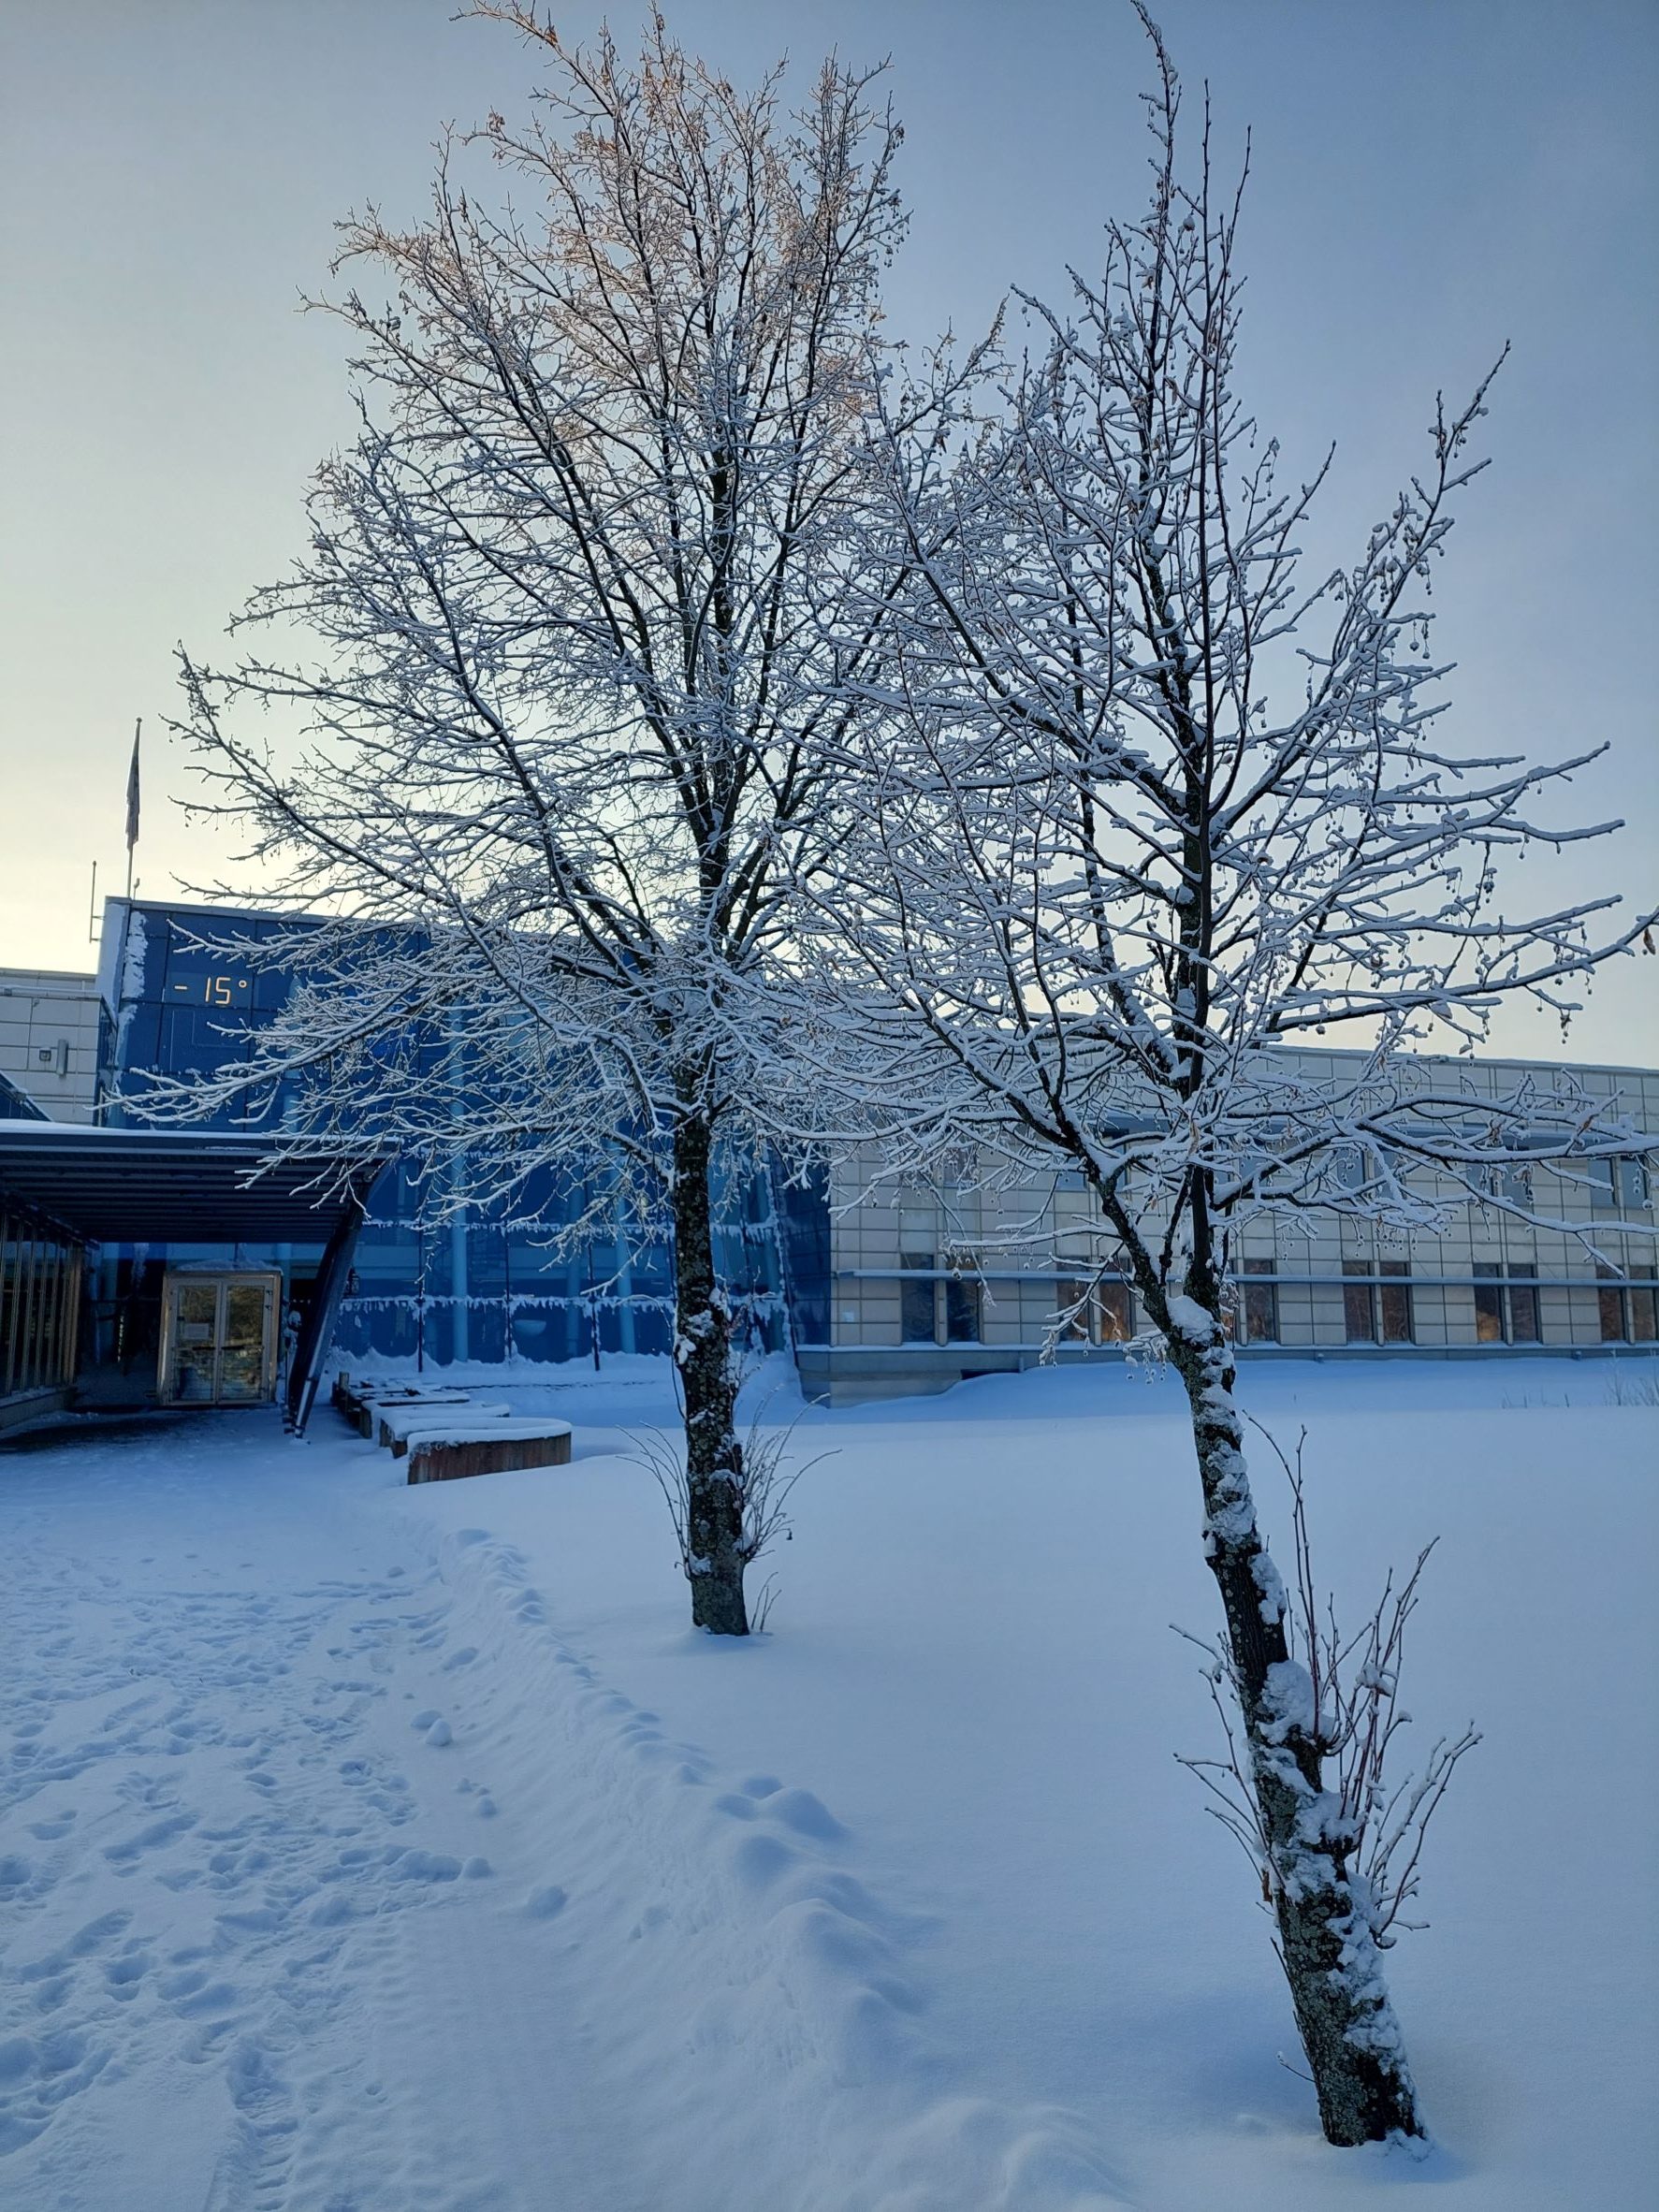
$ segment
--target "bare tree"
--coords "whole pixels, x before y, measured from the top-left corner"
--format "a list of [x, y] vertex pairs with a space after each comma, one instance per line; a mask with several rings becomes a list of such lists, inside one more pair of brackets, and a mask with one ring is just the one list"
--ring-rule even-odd
[[[716, 1271], [713, 1190], [720, 1144], [744, 1145], [745, 1093], [717, 1012], [730, 978], [756, 968], [779, 928], [779, 885], [815, 868], [833, 838], [825, 749], [847, 743], [875, 633], [850, 647], [821, 620], [864, 544], [866, 425], [880, 361], [879, 277], [903, 229], [890, 174], [899, 132], [863, 76], [826, 62], [797, 115], [783, 113], [779, 71], [745, 95], [673, 43], [658, 15], [633, 67], [604, 35], [589, 51], [566, 47], [532, 0], [475, 7], [523, 35], [546, 73], [534, 121], [444, 142], [429, 222], [400, 230], [372, 211], [345, 224], [340, 263], [385, 289], [379, 305], [355, 286], [328, 304], [355, 345], [361, 436], [315, 477], [307, 555], [240, 619], [275, 644], [225, 670], [184, 658], [188, 734], [222, 809], [252, 827], [249, 856], [288, 906], [338, 918], [267, 948], [301, 983], [247, 1060], [174, 1110], [221, 1102], [239, 1084], [287, 1086], [284, 1142], [375, 1130], [405, 1145], [454, 1203], [511, 1189], [536, 1165], [610, 1169], [631, 1202], [671, 1216], [687, 1463], [685, 1551], [695, 1623], [719, 1634], [747, 1634], [745, 1491], [730, 1304]], [[461, 168], [489, 155], [523, 194], [491, 211]]]
[[[1285, 1623], [1291, 1659], [1304, 1666], [1308, 1679], [1308, 1724], [1318, 1744], [1327, 1796], [1335, 1801], [1326, 1825], [1343, 1837], [1348, 1879], [1377, 1949], [1392, 1947], [1395, 1929], [1425, 1926], [1402, 1916], [1419, 1892], [1420, 1860], [1427, 1831], [1461, 1759], [1481, 1740], [1473, 1724], [1432, 1742], [1419, 1768], [1402, 1775], [1393, 1754], [1401, 1733], [1413, 1718], [1401, 1702], [1406, 1629], [1419, 1603], [1419, 1584], [1437, 1538], [1421, 1550], [1409, 1572], [1398, 1583], [1390, 1568], [1372, 1610], [1351, 1635], [1340, 1627], [1333, 1597], [1317, 1591], [1312, 1561], [1303, 1471], [1304, 1428], [1291, 1458], [1259, 1422], [1251, 1421], [1287, 1475], [1292, 1497], [1294, 1576]], [[1239, 1734], [1245, 1698], [1228, 1646], [1187, 1635], [1205, 1652], [1205, 1676], [1226, 1744], [1224, 1758], [1178, 1757], [1215, 1798], [1209, 1807], [1244, 1846], [1260, 1879], [1263, 1903], [1272, 1911], [1280, 1870]]]
[[1537, 810], [1589, 753], [1548, 766], [1462, 753], [1442, 740], [1426, 593], [1473, 457], [1487, 386], [1456, 414], [1436, 407], [1429, 455], [1346, 571], [1307, 580], [1297, 547], [1320, 477], [1288, 491], [1236, 394], [1239, 189], [1216, 195], [1207, 125], [1191, 172], [1177, 163], [1178, 81], [1156, 28], [1142, 12], [1157, 61], [1151, 207], [1141, 223], [1109, 226], [1101, 277], [1076, 277], [1067, 313], [1026, 300], [1041, 343], [952, 442], [890, 439], [893, 553], [908, 626], [879, 701], [889, 715], [880, 745], [849, 757], [863, 829], [810, 894], [800, 1014], [790, 1030], [802, 1130], [880, 1141], [885, 1171], [922, 1173], [953, 1154], [1013, 1186], [1043, 1165], [1079, 1170], [1098, 1206], [1102, 1263], [1126, 1268], [1186, 1390], [1203, 1498], [1203, 1548], [1223, 1601], [1228, 1668], [1242, 1705], [1245, 1766], [1290, 1992], [1329, 2139], [1341, 2145], [1423, 2132], [1342, 1794], [1250, 1490], [1227, 1316], [1228, 1241], [1246, 1216], [1327, 1209], [1387, 1233], [1432, 1226], [1471, 1201], [1536, 1221], [1523, 1166], [1651, 1149], [1652, 1143], [1563, 1075], [1493, 1099], [1419, 1055], [1439, 1039], [1465, 1050], [1501, 1003], [1528, 999], [1570, 1011], [1574, 982], [1643, 928], [1598, 923], [1611, 896], [1524, 919], [1498, 902], [1497, 863], [1605, 830], [1553, 827]]

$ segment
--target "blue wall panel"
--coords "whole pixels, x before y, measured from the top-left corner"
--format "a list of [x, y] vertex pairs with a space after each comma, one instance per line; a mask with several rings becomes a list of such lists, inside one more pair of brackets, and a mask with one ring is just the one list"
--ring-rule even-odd
[[[583, 1197], [546, 1168], [535, 1171], [509, 1207], [467, 1212], [458, 1235], [450, 1223], [425, 1220], [417, 1179], [406, 1164], [386, 1179], [357, 1246], [353, 1281], [335, 1333], [342, 1359], [412, 1361], [426, 1368], [457, 1361], [557, 1363], [619, 1352], [666, 1353], [672, 1343], [672, 1264], [667, 1231], [592, 1237], [575, 1251], [551, 1249], [550, 1239], [579, 1215]], [[240, 1056], [249, 1033], [281, 1006], [287, 983], [279, 973], [250, 968], [241, 946], [282, 925], [257, 913], [135, 903], [105, 1039], [104, 1087], [112, 1094], [132, 1075], [204, 1073]], [[827, 1333], [828, 1218], [821, 1184], [788, 1193], [783, 1212], [792, 1268], [781, 1266], [771, 1173], [746, 1171], [732, 1179], [717, 1244], [717, 1260], [737, 1304], [742, 1333], [752, 1350], [779, 1349], [789, 1343], [790, 1277], [806, 1302], [804, 1339], [817, 1340], [820, 1312]], [[110, 1098], [106, 1118], [118, 1125], [141, 1118], [136, 1109]], [[210, 1126], [247, 1126], [245, 1107], [215, 1113]], [[294, 1248], [292, 1274], [314, 1268], [316, 1253]]]

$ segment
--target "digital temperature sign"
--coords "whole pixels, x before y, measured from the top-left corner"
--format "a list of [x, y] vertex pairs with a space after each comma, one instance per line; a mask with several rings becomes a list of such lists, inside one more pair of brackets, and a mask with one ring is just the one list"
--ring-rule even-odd
[[250, 1003], [252, 985], [250, 978], [225, 972], [219, 972], [174, 979], [170, 983], [168, 996], [183, 997], [188, 1003], [219, 1008], [233, 1008]]

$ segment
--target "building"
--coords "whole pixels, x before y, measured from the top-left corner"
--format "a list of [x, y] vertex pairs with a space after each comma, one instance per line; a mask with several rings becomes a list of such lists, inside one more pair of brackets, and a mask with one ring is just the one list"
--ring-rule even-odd
[[[551, 1240], [586, 1209], [592, 1192], [565, 1186], [548, 1171], [534, 1174], [510, 1209], [470, 1210], [464, 1218], [429, 1226], [410, 1167], [398, 1162], [383, 1180], [353, 1253], [353, 1292], [339, 1318], [335, 1343], [342, 1361], [407, 1360], [421, 1368], [521, 1361], [538, 1363], [667, 1351], [672, 1339], [673, 1290], [667, 1233], [630, 1239], [621, 1225], [574, 1251], [554, 1251]], [[108, 905], [98, 988], [107, 1013], [102, 1117], [119, 1127], [136, 1118], [115, 1098], [124, 1077], [152, 1070], [181, 1075], [210, 1070], [237, 1055], [239, 1034], [269, 1018], [286, 990], [281, 976], [250, 969], [244, 947], [276, 926], [268, 918], [240, 911], [112, 900]], [[732, 1178], [719, 1259], [756, 1350], [780, 1349], [788, 1334], [770, 1174]], [[266, 1257], [302, 1295], [316, 1256], [307, 1247]], [[108, 1302], [127, 1295], [124, 1257], [103, 1261], [98, 1294]], [[435, 1083], [453, 1079], [440, 1067]]]
[[[299, 1173], [249, 1180], [261, 1140], [226, 1127], [145, 1131], [119, 1091], [132, 1074], [205, 1071], [240, 1055], [240, 1036], [271, 1016], [286, 989], [282, 976], [249, 967], [245, 945], [278, 925], [257, 912], [109, 900], [96, 979], [13, 972], [18, 1008], [0, 1090], [0, 1200], [6, 1236], [0, 1291], [0, 1423], [26, 1404], [248, 1403], [284, 1389], [298, 1414], [328, 1350], [339, 1364], [402, 1361], [422, 1371], [508, 1363], [535, 1368], [669, 1349], [673, 1288], [666, 1230], [629, 1237], [621, 1224], [572, 1251], [552, 1244], [591, 1196], [540, 1171], [514, 1202], [430, 1227], [403, 1162], [360, 1162], [351, 1189]], [[1074, 1174], [998, 1197], [972, 1185], [864, 1190], [856, 1163], [837, 1173], [776, 1160], [728, 1175], [719, 1258], [751, 1349], [793, 1349], [808, 1394], [837, 1402], [941, 1389], [960, 1379], [1039, 1363], [1119, 1360], [1145, 1322]], [[1235, 1330], [1245, 1356], [1448, 1357], [1653, 1349], [1657, 1336], [1652, 1187], [1640, 1157], [1563, 1177], [1538, 1168], [1542, 1206], [1594, 1230], [1599, 1262], [1569, 1233], [1528, 1230], [1466, 1205], [1444, 1235], [1393, 1239], [1333, 1215], [1244, 1228], [1235, 1256]], [[1659, 1071], [1579, 1067], [1578, 1079], [1650, 1130], [1659, 1129]], [[1524, 1062], [1437, 1062], [1461, 1091], [1511, 1088]]]
[[[241, 1036], [282, 1004], [284, 979], [250, 967], [246, 945], [276, 925], [259, 913], [163, 903], [109, 901], [97, 978], [79, 980], [95, 1006], [100, 1049], [82, 1144], [66, 1144], [67, 1127], [0, 1122], [0, 1207], [6, 1207], [6, 1266], [0, 1277], [0, 1426], [68, 1400], [89, 1406], [243, 1403], [284, 1390], [297, 1415], [308, 1386], [313, 1338], [329, 1343], [342, 1364], [404, 1360], [421, 1371], [521, 1361], [534, 1366], [669, 1350], [674, 1305], [667, 1236], [593, 1236], [574, 1253], [551, 1245], [592, 1195], [539, 1173], [515, 1202], [431, 1227], [406, 1162], [367, 1163], [357, 1177], [360, 1217], [352, 1221], [322, 1159], [320, 1190], [291, 1173], [263, 1211], [252, 1171], [264, 1144], [226, 1113], [192, 1128], [148, 1129], [120, 1093], [136, 1072], [199, 1073], [240, 1055]], [[769, 1172], [731, 1175], [719, 1259], [754, 1350], [779, 1349], [788, 1337]], [[46, 1332], [49, 1240], [63, 1279], [50, 1310], [74, 1306], [76, 1332]], [[8, 1367], [3, 1357], [9, 1329], [20, 1347]]]
[[90, 1124], [95, 1116], [100, 1053], [100, 999], [97, 979], [90, 975], [35, 969], [0, 969], [0, 1076], [37, 1105], [51, 1119]]
[[[1654, 1350], [1659, 1334], [1653, 1176], [1639, 1157], [1580, 1164], [1562, 1173], [1542, 1163], [1523, 1171], [1537, 1210], [1591, 1231], [1600, 1261], [1568, 1230], [1534, 1230], [1493, 1210], [1461, 1205], [1441, 1236], [1398, 1234], [1332, 1213], [1245, 1223], [1233, 1254], [1234, 1334], [1246, 1357], [1449, 1357]], [[1115, 1357], [1148, 1324], [1130, 1285], [1112, 1269], [1112, 1244], [1077, 1173], [994, 1196], [967, 1183], [938, 1190], [895, 1188], [886, 1201], [861, 1201], [858, 1169], [850, 1164], [825, 1196], [834, 1246], [827, 1288], [834, 1307], [819, 1340], [796, 1346], [808, 1392], [843, 1401], [917, 1390], [1039, 1362]], [[1646, 1131], [1659, 1130], [1659, 1071], [1578, 1065], [1571, 1072], [1593, 1097], [1614, 1100]], [[1497, 1097], [1514, 1089], [1530, 1064], [1499, 1058], [1426, 1063], [1445, 1070], [1447, 1096]], [[1298, 1052], [1302, 1068], [1337, 1076], [1349, 1055]]]

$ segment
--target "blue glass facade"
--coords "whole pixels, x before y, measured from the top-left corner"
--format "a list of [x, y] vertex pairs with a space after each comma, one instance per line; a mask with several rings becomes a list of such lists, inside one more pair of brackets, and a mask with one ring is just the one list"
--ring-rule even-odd
[[[357, 1248], [353, 1276], [333, 1339], [340, 1360], [406, 1360], [422, 1368], [470, 1362], [564, 1362], [627, 1353], [665, 1353], [672, 1344], [672, 1258], [665, 1227], [590, 1237], [574, 1251], [552, 1249], [556, 1234], [581, 1215], [596, 1194], [538, 1169], [509, 1204], [470, 1209], [454, 1221], [432, 1221], [411, 1166], [400, 1162], [381, 1179]], [[118, 1125], [139, 1117], [114, 1096], [131, 1075], [203, 1073], [243, 1055], [249, 1034], [281, 1007], [287, 986], [281, 974], [250, 967], [244, 947], [283, 925], [255, 912], [111, 901], [106, 927], [105, 1118]], [[717, 1256], [752, 1349], [783, 1349], [796, 1333], [822, 1342], [828, 1331], [828, 1206], [822, 1178], [802, 1185], [744, 1168], [724, 1188]], [[280, 1265], [290, 1293], [303, 1299], [321, 1247], [238, 1253], [238, 1265]], [[111, 1315], [119, 1313], [122, 1278], [163, 1257], [153, 1249], [105, 1254]], [[216, 1115], [218, 1124], [247, 1127], [247, 1105]]]

